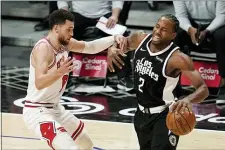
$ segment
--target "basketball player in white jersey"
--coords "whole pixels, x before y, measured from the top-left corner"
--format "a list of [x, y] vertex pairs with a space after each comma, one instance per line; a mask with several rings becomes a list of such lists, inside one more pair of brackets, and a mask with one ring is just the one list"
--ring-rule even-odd
[[[209, 92], [207, 86], [198, 71], [194, 67], [191, 58], [180, 51], [180, 48], [173, 43], [173, 39], [176, 37], [176, 33], [179, 28], [179, 22], [176, 17], [170, 14], [168, 14], [160, 17], [153, 30], [152, 34], [148, 34], [143, 32], [136, 32], [129, 36], [127, 39], [128, 50], [134, 50], [133, 67], [135, 88], [137, 100], [138, 101], [137, 110], [134, 117], [134, 125], [137, 135], [140, 147], [140, 150], [176, 150], [177, 145], [180, 137], [174, 134], [169, 131], [166, 125], [166, 118], [169, 111], [182, 112], [186, 109], [191, 110], [191, 103], [200, 103], [208, 96]], [[188, 77], [196, 89], [192, 94], [179, 99], [178, 95], [174, 90], [177, 85], [181, 73]], [[109, 63], [109, 69], [113, 71], [113, 65]]]
[[[60, 9], [53, 12], [49, 17], [50, 31], [46, 37], [38, 41], [31, 52], [30, 59], [30, 68], [28, 89], [23, 111], [23, 116], [26, 126], [47, 142], [52, 149], [82, 149], [89, 150], [93, 149], [93, 145], [92, 141], [84, 129], [84, 123], [66, 110], [65, 110], [63, 106], [59, 104], [60, 99], [65, 89], [68, 78], [68, 73], [73, 70], [73, 61], [75, 61], [68, 56], [68, 51], [90, 54], [98, 53], [108, 48], [112, 45], [116, 43], [120, 44], [122, 49], [125, 38], [122, 36], [111, 36], [88, 42], [78, 41], [72, 38], [74, 26], [74, 17], [70, 12]], [[118, 54], [122, 51], [118, 49]]]

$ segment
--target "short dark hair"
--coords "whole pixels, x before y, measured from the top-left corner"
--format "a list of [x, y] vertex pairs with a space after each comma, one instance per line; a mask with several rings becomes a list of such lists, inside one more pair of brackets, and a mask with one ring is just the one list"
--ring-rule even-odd
[[178, 33], [177, 32], [179, 29], [179, 24], [180, 26], [179, 21], [177, 18], [178, 17], [173, 16], [175, 15], [169, 14], [165, 14], [161, 16], [160, 19], [163, 17], [164, 17], [173, 21], [174, 23], [174, 32]]
[[54, 11], [50, 14], [49, 19], [49, 26], [50, 30], [54, 28], [53, 27], [54, 25], [65, 24], [66, 20], [68, 20], [72, 22], [74, 22], [74, 18], [75, 19], [73, 14], [66, 10], [62, 9], [59, 9]]

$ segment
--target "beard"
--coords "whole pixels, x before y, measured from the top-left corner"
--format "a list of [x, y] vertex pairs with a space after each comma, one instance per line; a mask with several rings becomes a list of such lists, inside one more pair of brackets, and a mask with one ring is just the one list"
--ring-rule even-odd
[[65, 39], [62, 35], [61, 35], [59, 35], [58, 39], [61, 45], [66, 45], [70, 42], [66, 40]]
[[163, 43], [160, 41], [156, 41], [152, 40], [151, 43], [155, 45], [161, 45]]

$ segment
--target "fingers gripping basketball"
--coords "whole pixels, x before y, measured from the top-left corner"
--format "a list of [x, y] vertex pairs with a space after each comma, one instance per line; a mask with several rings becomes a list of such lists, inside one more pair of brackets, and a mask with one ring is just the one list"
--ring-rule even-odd
[[185, 109], [184, 113], [178, 112], [169, 112], [166, 119], [166, 124], [169, 130], [173, 133], [180, 136], [181, 135], [185, 135], [190, 133], [194, 128], [196, 124], [196, 121], [195, 114], [187, 109]]

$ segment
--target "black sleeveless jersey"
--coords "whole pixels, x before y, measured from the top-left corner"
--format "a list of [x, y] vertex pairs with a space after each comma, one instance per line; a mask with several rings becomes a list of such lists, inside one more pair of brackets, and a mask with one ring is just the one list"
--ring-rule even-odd
[[135, 52], [134, 57], [133, 64], [134, 62], [134, 85], [136, 92], [137, 99], [139, 104], [145, 107], [154, 107], [162, 105], [164, 105], [173, 101], [176, 99], [176, 95], [174, 95], [174, 90], [177, 85], [179, 78], [179, 76], [175, 78], [167, 76], [165, 72], [168, 59], [169, 59], [173, 52], [177, 50], [180, 47], [177, 47], [172, 41], [169, 46], [164, 49], [160, 51], [155, 53], [151, 52], [149, 45], [150, 44], [152, 35], [148, 35], [141, 43]]

